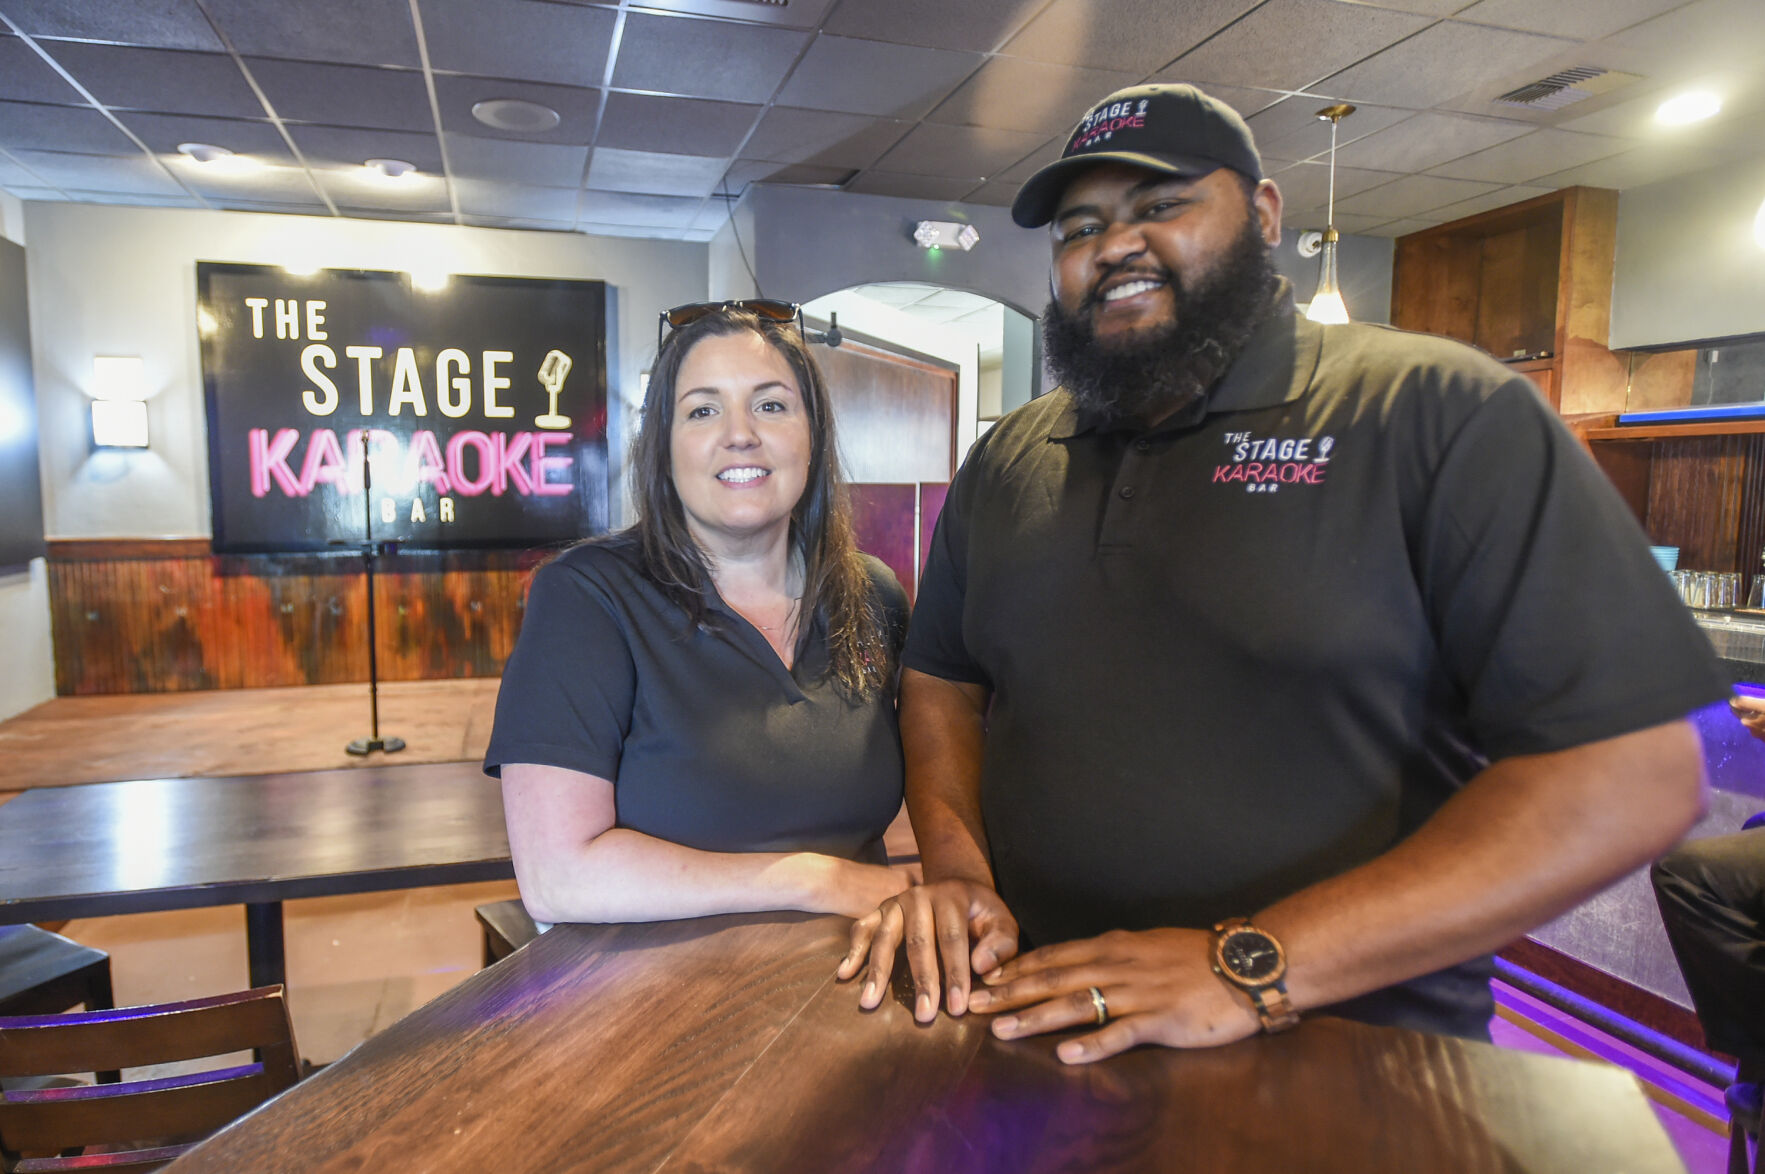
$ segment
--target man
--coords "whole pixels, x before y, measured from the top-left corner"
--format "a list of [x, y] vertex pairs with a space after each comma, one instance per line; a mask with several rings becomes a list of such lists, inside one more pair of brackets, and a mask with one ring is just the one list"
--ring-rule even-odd
[[[1738, 832], [1687, 841], [1655, 863], [1649, 874], [1667, 935], [1709, 1046], [1738, 1059], [1736, 1082], [1726, 1093], [1731, 1111], [1755, 1132], [1761, 1116], [1761, 1089], [1765, 1082], [1765, 822], [1756, 817]], [[1765, 742], [1765, 697], [1734, 696], [1730, 707], [1753, 737]]]
[[1051, 225], [1054, 295], [1045, 317], [1046, 352], [1064, 387], [1001, 420], [964, 463], [939, 523], [904, 656], [901, 714], [911, 813], [928, 881], [857, 923], [841, 977], [865, 973], [861, 1005], [876, 1006], [903, 940], [917, 990], [917, 1017], [990, 1011], [1000, 1037], [1100, 1026], [1059, 1046], [1064, 1061], [1090, 1061], [1139, 1044], [1223, 1044], [1312, 1010], [1487, 1039], [1489, 953], [1661, 852], [1702, 809], [1701, 748], [1682, 716], [1725, 692], [1711, 653], [1651, 560], [1628, 511], [1525, 380], [1459, 343], [1364, 325], [1321, 327], [1294, 316], [1290, 289], [1271, 269], [1282, 207], [1242, 119], [1189, 86], [1144, 86], [1112, 94], [1081, 121], [1063, 156], [1027, 182], [1012, 210], [1021, 226]]

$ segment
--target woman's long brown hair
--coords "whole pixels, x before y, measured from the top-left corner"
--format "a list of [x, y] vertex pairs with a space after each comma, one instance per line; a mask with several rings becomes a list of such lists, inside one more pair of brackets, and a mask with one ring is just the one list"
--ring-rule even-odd
[[786, 360], [798, 382], [811, 431], [812, 447], [805, 490], [791, 513], [790, 543], [804, 570], [797, 649], [800, 659], [818, 616], [825, 622], [830, 675], [847, 696], [870, 697], [881, 691], [894, 672], [879, 602], [856, 547], [845, 484], [840, 467], [831, 404], [824, 378], [794, 325], [774, 323], [743, 310], [724, 307], [668, 334], [659, 351], [646, 393], [631, 460], [636, 521], [627, 533], [637, 538], [643, 571], [699, 625], [705, 625], [714, 587], [704, 553], [690, 533], [672, 473], [671, 440], [678, 375], [687, 353], [704, 338], [755, 332]]

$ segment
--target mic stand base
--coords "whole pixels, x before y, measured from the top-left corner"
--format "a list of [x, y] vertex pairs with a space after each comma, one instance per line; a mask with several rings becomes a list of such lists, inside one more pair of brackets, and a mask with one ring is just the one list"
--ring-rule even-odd
[[346, 752], [356, 756], [366, 756], [373, 752], [393, 753], [405, 749], [407, 745], [403, 739], [395, 736], [356, 739], [347, 745]]

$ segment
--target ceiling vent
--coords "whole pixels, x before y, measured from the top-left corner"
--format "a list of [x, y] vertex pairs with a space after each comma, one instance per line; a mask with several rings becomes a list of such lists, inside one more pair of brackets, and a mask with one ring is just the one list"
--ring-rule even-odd
[[1584, 66], [1566, 69], [1498, 96], [1495, 103], [1545, 111], [1558, 110], [1587, 98], [1610, 92], [1640, 79], [1638, 75], [1608, 70], [1601, 67]]

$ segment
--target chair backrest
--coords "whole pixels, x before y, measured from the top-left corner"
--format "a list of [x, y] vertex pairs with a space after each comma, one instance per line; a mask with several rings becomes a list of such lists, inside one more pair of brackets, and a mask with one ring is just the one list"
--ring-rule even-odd
[[[41, 1077], [167, 1064], [254, 1049], [257, 1058], [252, 1063], [157, 1079], [0, 1092], [0, 1149], [11, 1163], [21, 1153], [59, 1153], [98, 1145], [114, 1151], [135, 1146], [134, 1166], [108, 1154], [104, 1169], [144, 1169], [168, 1161], [198, 1140], [290, 1086], [299, 1079], [299, 1061], [281, 985], [169, 1004], [47, 1016], [0, 1017], [0, 1077]], [[24, 1159], [11, 1168], [21, 1174], [60, 1168], [54, 1160]]]

